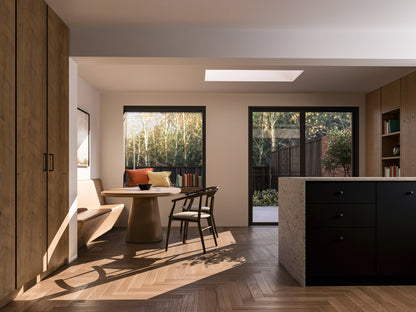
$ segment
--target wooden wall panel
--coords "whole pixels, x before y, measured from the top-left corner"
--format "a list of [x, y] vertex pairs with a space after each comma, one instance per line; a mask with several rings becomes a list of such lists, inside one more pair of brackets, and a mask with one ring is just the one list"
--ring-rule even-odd
[[400, 79], [398, 79], [386, 85], [381, 88], [381, 109], [382, 113], [383, 113], [396, 109], [400, 108]]
[[1, 0], [0, 5], [0, 108], [0, 157], [1, 161], [0, 198], [1, 205], [0, 210], [0, 257], [2, 265], [0, 267], [0, 299], [12, 293], [15, 288], [15, 4], [14, 0]]
[[18, 287], [30, 281], [46, 269], [47, 219], [47, 172], [43, 172], [44, 162], [43, 154], [47, 151], [46, 128], [46, 99], [47, 39], [46, 18], [47, 6], [42, 0], [17, 0], [17, 94], [16, 101], [17, 117], [16, 121], [17, 125], [17, 173], [17, 267], [17, 283]]
[[69, 182], [68, 178], [69, 168], [68, 150], [69, 138], [69, 131], [68, 133], [69, 121], [69, 31], [67, 27], [52, 10], [48, 7], [48, 147], [50, 166], [48, 178], [48, 270], [54, 270], [60, 267], [65, 261], [68, 256], [68, 214], [69, 206], [68, 202]]
[[401, 102], [400, 119], [401, 135], [400, 139], [401, 173], [402, 176], [412, 177], [416, 177], [416, 72], [415, 72], [402, 78], [401, 85], [402, 83], [401, 92]]
[[378, 89], [366, 95], [366, 176], [373, 176], [377, 177], [382, 175], [381, 156], [381, 136], [382, 132], [381, 125], [382, 127], [381, 110], [381, 91], [382, 90]]

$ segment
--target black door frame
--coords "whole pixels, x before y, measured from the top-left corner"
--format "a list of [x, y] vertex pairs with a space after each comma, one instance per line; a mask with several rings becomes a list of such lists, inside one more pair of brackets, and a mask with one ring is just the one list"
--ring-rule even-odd
[[267, 106], [248, 106], [248, 132], [248, 152], [249, 160], [248, 199], [249, 207], [248, 211], [249, 217], [249, 225], [278, 225], [278, 222], [257, 222], [253, 223], [252, 196], [253, 192], [253, 185], [252, 180], [253, 176], [252, 163], [253, 165], [252, 155], [253, 157], [252, 148], [252, 114], [255, 112], [292, 112], [300, 114], [300, 176], [305, 176], [305, 143], [306, 139], [305, 135], [306, 125], [305, 115], [309, 112], [348, 112], [352, 113], [352, 165], [353, 169], [352, 174], [354, 176], [359, 176], [359, 107], [291, 107], [283, 106], [285, 107]]

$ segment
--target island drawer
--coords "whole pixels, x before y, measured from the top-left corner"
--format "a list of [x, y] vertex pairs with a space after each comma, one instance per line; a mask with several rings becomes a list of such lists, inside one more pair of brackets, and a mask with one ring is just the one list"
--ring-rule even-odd
[[376, 222], [376, 204], [308, 204], [306, 211], [307, 227], [374, 227]]
[[376, 184], [373, 182], [307, 182], [305, 187], [306, 189], [306, 202], [309, 203], [374, 203], [376, 200]]
[[375, 228], [324, 228], [322, 229], [315, 229], [308, 231], [307, 240], [307, 276], [353, 276], [372, 275], [376, 273]]

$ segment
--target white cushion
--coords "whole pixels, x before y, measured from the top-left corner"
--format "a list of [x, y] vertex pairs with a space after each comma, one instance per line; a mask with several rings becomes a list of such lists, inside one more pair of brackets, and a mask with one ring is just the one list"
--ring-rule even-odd
[[[210, 213], [210, 208], [206, 206], [202, 206], [201, 209], [202, 212]], [[193, 205], [190, 210], [193, 211], [198, 211], [199, 207], [198, 205]], [[183, 206], [183, 209], [187, 209], [188, 208], [187, 206]]]
[[[186, 219], [197, 219], [198, 217], [198, 212], [190, 211], [183, 211], [185, 212], [181, 212], [173, 214], [174, 219], [175, 218]], [[209, 218], [210, 216], [210, 214], [202, 212], [201, 213], [201, 218]]]

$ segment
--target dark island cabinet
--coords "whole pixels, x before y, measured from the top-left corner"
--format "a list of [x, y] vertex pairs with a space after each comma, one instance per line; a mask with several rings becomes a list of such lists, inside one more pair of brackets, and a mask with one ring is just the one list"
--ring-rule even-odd
[[407, 277], [412, 276], [416, 277], [416, 182], [385, 182], [377, 184], [377, 200], [378, 204], [377, 217], [377, 245], [378, 273], [385, 276], [398, 276]]
[[390, 182], [312, 182], [306, 182], [306, 238], [306, 285], [369, 284], [412, 283], [416, 282], [416, 182], [404, 182], [400, 181]]

